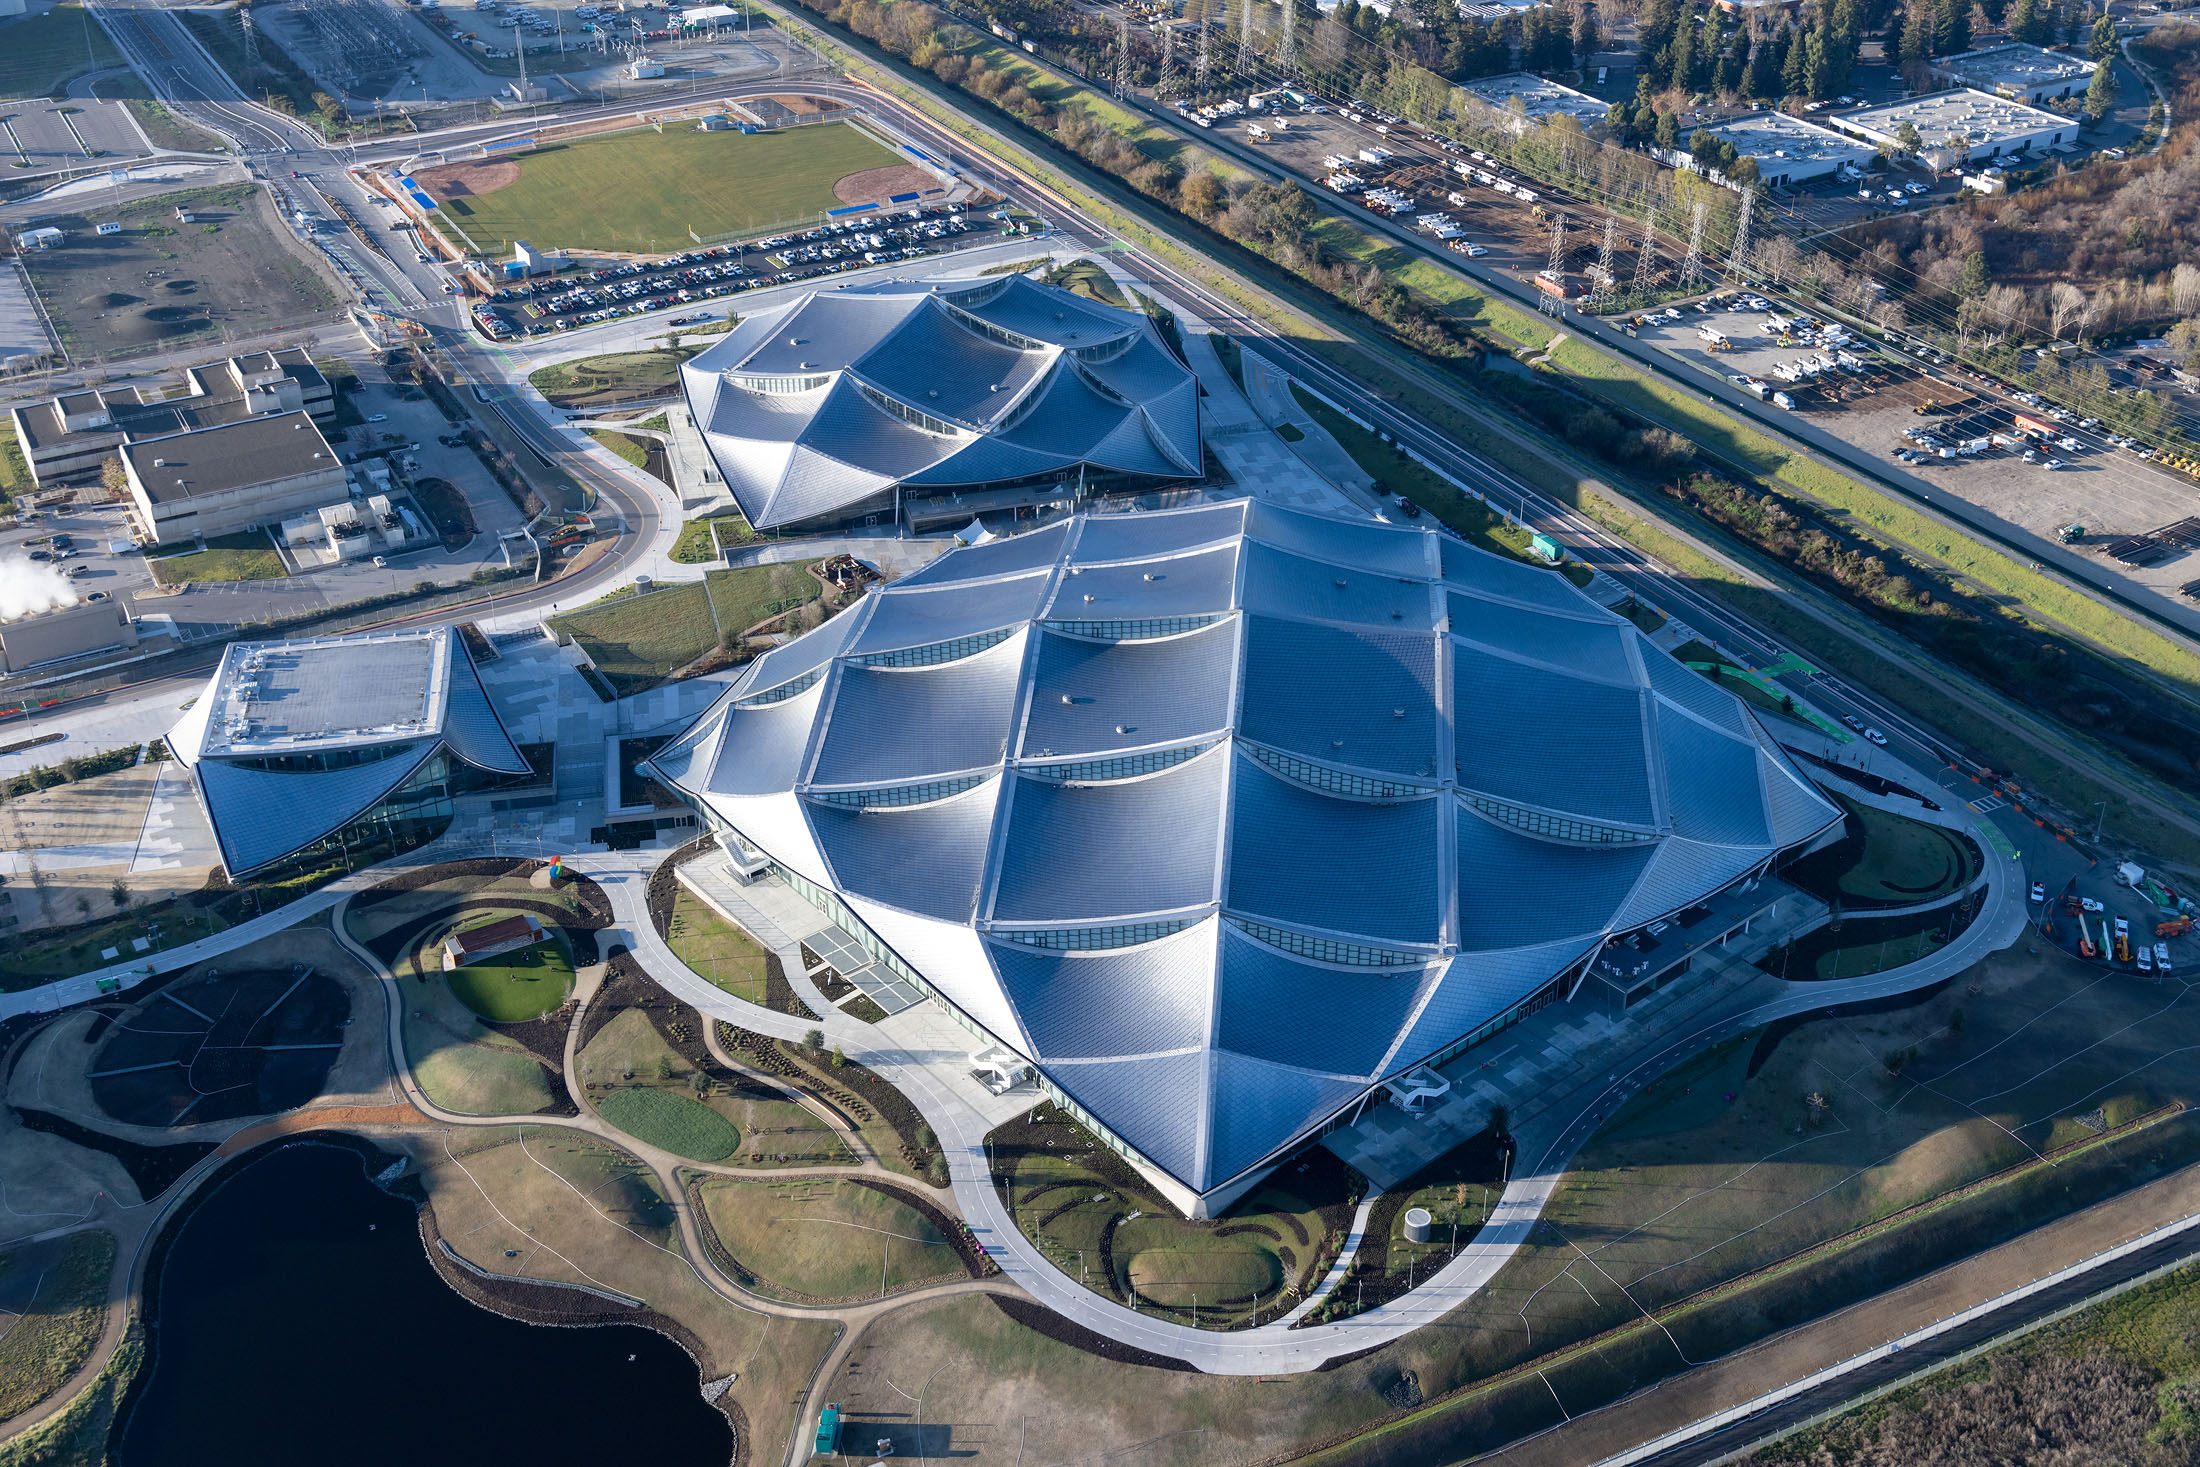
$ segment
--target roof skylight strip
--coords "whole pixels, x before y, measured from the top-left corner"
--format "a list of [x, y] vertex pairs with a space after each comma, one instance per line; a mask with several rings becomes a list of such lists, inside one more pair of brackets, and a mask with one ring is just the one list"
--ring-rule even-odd
[[1050, 618], [1040, 623], [1048, 629], [1096, 641], [1120, 641], [1155, 640], [1201, 629], [1222, 619], [1220, 614], [1203, 614], [1178, 617], [1082, 621]]
[[820, 802], [854, 809], [899, 808], [938, 802], [970, 790], [993, 776], [989, 774], [974, 774], [913, 784], [854, 790], [810, 791], [810, 798]]
[[1425, 951], [1384, 948], [1337, 938], [1312, 935], [1275, 927], [1232, 915], [1226, 919], [1246, 934], [1266, 944], [1291, 954], [1341, 966], [1396, 969], [1422, 966], [1438, 955]]
[[992, 935], [1024, 946], [1064, 951], [1103, 951], [1144, 944], [1175, 935], [1204, 918], [1188, 917], [1105, 927], [1091, 927], [1008, 930], [995, 929]]
[[964, 659], [989, 649], [1008, 639], [1018, 629], [1010, 627], [913, 647], [856, 656], [847, 659], [851, 665], [870, 668], [905, 668], [937, 665]]
[[1395, 800], [1427, 795], [1435, 789], [1435, 784], [1381, 777], [1335, 769], [1285, 752], [1241, 741], [1244, 751], [1276, 773], [1297, 783], [1331, 793], [1366, 799]]
[[780, 702], [798, 695], [817, 683], [825, 673], [828, 663], [760, 693], [744, 696], [736, 700], [735, 707], [749, 707], [762, 706]]
[[1189, 761], [1213, 748], [1215, 740], [1196, 744], [1095, 760], [1021, 765], [1021, 773], [1062, 783], [1094, 783], [1132, 778], [1155, 773]]
[[1581, 844], [1636, 844], [1657, 839], [1657, 833], [1634, 828], [1615, 826], [1530, 808], [1476, 794], [1465, 794], [1464, 800], [1479, 812], [1500, 823], [1538, 836]]

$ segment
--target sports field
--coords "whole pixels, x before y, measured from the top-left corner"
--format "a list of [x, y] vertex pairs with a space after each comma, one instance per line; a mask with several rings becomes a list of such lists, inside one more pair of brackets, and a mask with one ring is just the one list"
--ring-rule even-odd
[[685, 123], [661, 132], [644, 129], [532, 151], [519, 158], [453, 164], [415, 174], [450, 221], [488, 255], [506, 254], [515, 239], [540, 247], [662, 253], [690, 247], [689, 230], [702, 237], [796, 223], [848, 202], [864, 202], [927, 185], [905, 176], [906, 161], [849, 124], [826, 123], [768, 133], [702, 132]]

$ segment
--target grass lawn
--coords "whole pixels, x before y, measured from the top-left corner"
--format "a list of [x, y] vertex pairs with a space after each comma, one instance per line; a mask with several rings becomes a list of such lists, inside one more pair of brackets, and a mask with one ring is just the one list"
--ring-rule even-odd
[[9, 500], [35, 487], [30, 471], [11, 420], [0, 421], [0, 500]]
[[1048, 272], [1043, 278], [1045, 283], [1058, 286], [1099, 303], [1129, 310], [1130, 304], [1113, 278], [1099, 263], [1088, 258], [1079, 258]]
[[519, 180], [491, 192], [447, 199], [430, 179], [430, 190], [462, 230], [489, 254], [506, 254], [516, 238], [547, 248], [604, 249], [656, 253], [690, 246], [689, 230], [701, 236], [763, 230], [809, 218], [839, 205], [832, 186], [845, 175], [899, 164], [902, 160], [851, 125], [823, 124], [750, 135], [732, 131], [701, 132], [688, 125], [670, 126], [661, 134], [645, 129], [540, 149], [519, 157]]
[[97, 1229], [0, 1255], [0, 1309], [7, 1321], [0, 1329], [0, 1421], [11, 1419], [51, 1396], [87, 1359], [105, 1326], [108, 1284], [117, 1248], [113, 1234]]
[[676, 561], [688, 564], [713, 564], [720, 560], [726, 547], [750, 542], [756, 538], [755, 533], [743, 515], [736, 511], [728, 511], [684, 523], [670, 556]]
[[703, 1103], [672, 1091], [646, 1086], [613, 1089], [596, 1101], [597, 1108], [609, 1124], [647, 1144], [697, 1162], [719, 1162], [734, 1154], [740, 1143], [739, 1133], [731, 1123]]
[[550, 1104], [554, 1095], [544, 1065], [517, 1041], [488, 1029], [444, 984], [431, 977], [426, 984], [401, 979], [394, 996], [405, 1005], [402, 1029], [406, 1058], [420, 1087], [438, 1106], [467, 1115], [530, 1115]]
[[132, 939], [148, 936], [148, 924], [157, 921], [163, 925], [162, 947], [217, 934], [234, 925], [219, 911], [206, 910], [188, 896], [178, 901], [143, 910], [131, 909], [117, 916], [48, 933], [14, 936], [8, 944], [5, 963], [0, 963], [0, 991], [14, 991], [83, 972], [113, 960], [99, 956], [107, 947], [129, 952]]
[[[573, 963], [562, 941], [554, 933], [535, 946], [451, 969], [445, 977], [454, 995], [477, 1015], [494, 1022], [521, 1022], [541, 1017], [562, 1005], [571, 991], [574, 979]], [[497, 920], [493, 914], [482, 920]]]
[[278, 553], [265, 532], [249, 531], [209, 538], [206, 550], [155, 555], [148, 560], [155, 580], [162, 585], [175, 585], [187, 582], [223, 582], [282, 579], [289, 576]]
[[605, 430], [588, 430], [586, 435], [610, 451], [633, 467], [646, 468], [648, 457], [648, 447], [644, 441], [621, 433]]
[[1278, 1313], [1321, 1276], [1348, 1228], [1360, 1180], [1332, 1154], [1318, 1147], [1285, 1166], [1227, 1212], [1219, 1224], [1186, 1222], [1068, 1115], [1049, 1104], [996, 1130], [989, 1140], [995, 1183], [1023, 1232], [1063, 1269], [1103, 1296], [1189, 1324], [1195, 1293], [1200, 1327], [1224, 1329]]
[[667, 943], [676, 957], [700, 975], [734, 996], [759, 1005], [765, 1002], [765, 952], [740, 929], [727, 922], [682, 885], [676, 891]]
[[678, 365], [697, 353], [697, 348], [667, 347], [644, 351], [613, 353], [545, 366], [530, 374], [529, 382], [554, 406], [571, 410], [671, 392], [678, 386]]
[[939, 1230], [920, 1212], [878, 1189], [841, 1180], [733, 1181], [706, 1181], [701, 1190], [706, 1217], [729, 1254], [755, 1277], [764, 1290], [832, 1300], [873, 1297], [899, 1286], [932, 1279], [964, 1276], [961, 1261]]
[[719, 625], [712, 615], [712, 597], [701, 582], [661, 586], [645, 594], [621, 596], [551, 620], [553, 629], [578, 641], [621, 697], [659, 683], [680, 668], [699, 659], [718, 643]]
[[85, 72], [122, 64], [122, 58], [106, 32], [81, 4], [61, 4], [42, 14], [19, 16], [0, 27], [0, 97], [19, 99], [44, 97], [59, 91], [63, 83]]
[[740, 567], [707, 572], [705, 581], [718, 624], [727, 631], [742, 632], [768, 618], [818, 598], [822, 588], [817, 578], [810, 574], [807, 563], [780, 564]]
[[[159, 147], [182, 151], [227, 152], [229, 147], [222, 139], [180, 120], [160, 101], [143, 98], [129, 98], [125, 104], [152, 143]], [[102, 85], [102, 95], [113, 95], [112, 89]]]

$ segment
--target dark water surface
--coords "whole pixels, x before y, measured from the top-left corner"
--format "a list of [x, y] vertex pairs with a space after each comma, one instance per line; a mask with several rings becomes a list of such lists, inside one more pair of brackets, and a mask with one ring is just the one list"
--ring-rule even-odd
[[374, 1187], [354, 1152], [302, 1142], [266, 1154], [201, 1201], [172, 1242], [160, 1279], [151, 1373], [125, 1424], [113, 1459], [120, 1467], [273, 1466], [467, 1467], [634, 1461], [657, 1467], [725, 1467], [733, 1438], [725, 1419], [701, 1399], [696, 1364], [668, 1339], [635, 1325], [559, 1329], [525, 1324], [482, 1310], [454, 1294], [427, 1263], [413, 1206]]

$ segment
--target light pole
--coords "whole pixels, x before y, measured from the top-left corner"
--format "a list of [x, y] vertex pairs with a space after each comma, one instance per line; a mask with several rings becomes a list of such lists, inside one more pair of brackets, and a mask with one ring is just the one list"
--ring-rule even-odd
[[2106, 801], [2096, 802], [2097, 814], [2096, 826], [2092, 839], [2097, 843], [2101, 840], [2103, 827], [2105, 823], [2105, 817]]

